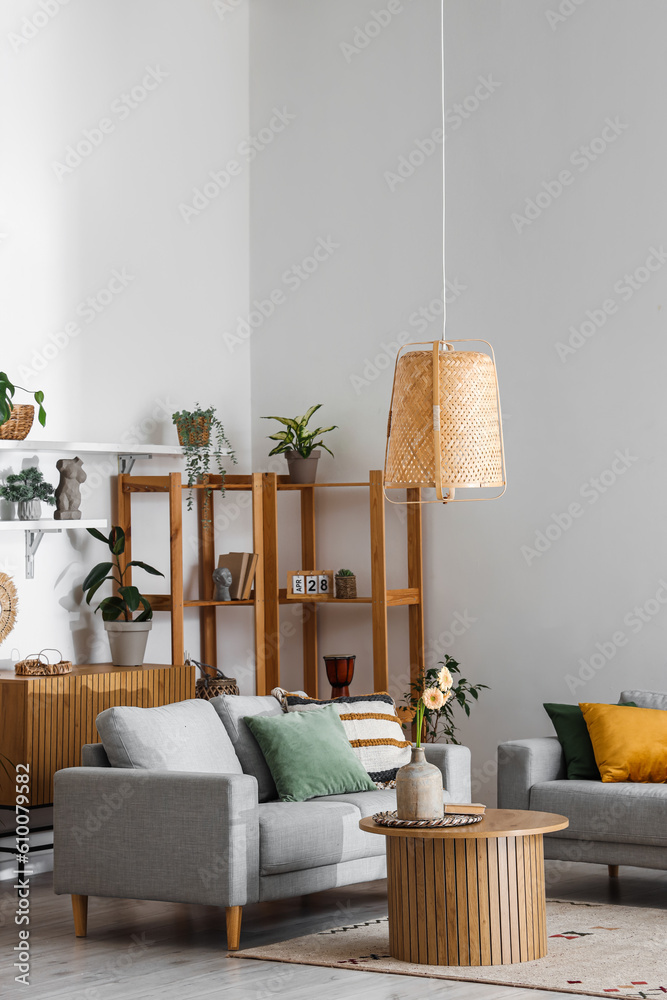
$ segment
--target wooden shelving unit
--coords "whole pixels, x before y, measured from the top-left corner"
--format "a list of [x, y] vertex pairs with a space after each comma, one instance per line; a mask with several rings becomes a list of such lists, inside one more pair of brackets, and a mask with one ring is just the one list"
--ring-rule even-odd
[[[184, 600], [182, 527], [184, 491], [189, 489], [178, 473], [155, 477], [120, 475], [118, 479], [118, 523], [126, 533], [125, 563], [132, 559], [131, 495], [153, 493], [168, 495], [170, 527], [170, 594], [148, 596], [154, 611], [171, 613], [172, 664], [184, 663], [184, 609], [190, 607], [199, 608], [202, 661], [217, 666], [216, 608], [221, 607], [253, 606], [256, 662], [256, 692], [264, 695], [280, 684], [280, 605], [301, 603], [308, 611], [303, 620], [303, 686], [312, 697], [318, 695], [318, 617], [321, 608], [351, 604], [368, 605], [371, 609], [374, 690], [380, 691], [388, 688], [388, 608], [407, 606], [409, 610], [409, 651], [411, 675], [416, 677], [422, 665], [424, 638], [423, 607], [422, 522], [420, 505], [407, 506], [408, 587], [388, 590], [386, 586], [385, 505], [381, 470], [373, 470], [366, 482], [292, 484], [287, 476], [259, 472], [249, 476], [227, 475], [223, 486], [227, 492], [252, 491], [253, 551], [259, 554], [253, 594], [249, 600], [222, 602], [210, 601], [212, 573], [216, 565], [216, 550], [211, 498], [205, 492], [222, 490], [222, 477], [210, 475], [204, 484], [193, 487], [197, 494], [199, 543], [199, 598]], [[300, 492], [301, 549], [300, 570], [317, 569], [316, 526], [316, 497], [321, 489], [363, 489], [369, 491], [371, 594], [352, 599], [317, 601], [287, 598], [278, 563], [278, 493], [285, 491]], [[419, 490], [408, 490], [408, 500], [418, 500]]]

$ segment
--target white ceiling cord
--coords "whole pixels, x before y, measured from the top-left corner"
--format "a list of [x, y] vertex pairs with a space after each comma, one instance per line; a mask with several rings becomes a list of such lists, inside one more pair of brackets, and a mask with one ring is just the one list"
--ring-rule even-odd
[[441, 75], [442, 119], [442, 234], [442, 271], [443, 293], [443, 328], [442, 339], [446, 340], [446, 318], [447, 314], [446, 289], [445, 223], [446, 219], [445, 208], [445, 126], [446, 122], [445, 87], [445, 0], [441, 0]]

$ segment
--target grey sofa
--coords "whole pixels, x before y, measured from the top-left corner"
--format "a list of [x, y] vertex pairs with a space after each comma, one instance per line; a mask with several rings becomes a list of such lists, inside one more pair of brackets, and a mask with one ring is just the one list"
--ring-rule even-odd
[[[233, 951], [239, 947], [241, 909], [245, 904], [288, 897], [386, 877], [385, 839], [360, 831], [360, 818], [395, 806], [395, 791], [381, 790], [329, 796], [293, 803], [277, 801], [271, 775], [242, 715], [281, 713], [277, 699], [224, 696], [209, 703], [216, 708], [220, 730], [203, 739], [199, 723], [186, 730], [200, 747], [193, 759], [178, 732], [168, 737], [158, 732], [166, 709], [122, 709], [136, 719], [135, 748], [122, 745], [117, 752], [142, 755], [151, 766], [111, 766], [102, 744], [84, 746], [82, 767], [58, 770], [54, 783], [54, 892], [72, 896], [76, 936], [86, 936], [88, 896], [101, 896], [218, 905], [226, 908], [228, 948]], [[441, 769], [445, 801], [470, 802], [470, 753], [466, 747], [436, 744], [426, 747], [426, 758]], [[201, 707], [208, 702], [178, 702], [185, 714], [197, 705], [197, 719], [211, 720]], [[219, 771], [210, 743], [225, 739]], [[108, 729], [110, 709], [98, 717], [98, 727], [109, 749], [102, 722]], [[174, 766], [173, 749], [177, 749], [179, 763]]]
[[[608, 864], [610, 875], [617, 876], [620, 864], [657, 869], [667, 869], [667, 784], [605, 783], [601, 781], [567, 780], [561, 745], [555, 737], [513, 740], [498, 747], [498, 803], [500, 808], [527, 809], [557, 813], [567, 816], [570, 821], [568, 829], [544, 837], [545, 858], [571, 862], [576, 861]], [[623, 691], [619, 703], [635, 702], [638, 707], [667, 709], [667, 694], [643, 691]]]

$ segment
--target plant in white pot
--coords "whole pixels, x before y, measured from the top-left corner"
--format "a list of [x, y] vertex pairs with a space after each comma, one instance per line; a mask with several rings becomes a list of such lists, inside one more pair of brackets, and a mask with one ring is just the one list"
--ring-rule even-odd
[[318, 462], [320, 455], [318, 448], [322, 447], [333, 456], [333, 452], [321, 441], [321, 435], [336, 429], [337, 425], [311, 430], [307, 426], [314, 413], [320, 408], [322, 404], [315, 404], [303, 416], [292, 418], [273, 416], [261, 418], [276, 420], [286, 427], [286, 431], [280, 431], [268, 437], [271, 440], [280, 442], [270, 451], [269, 455], [285, 454], [288, 464], [290, 478], [293, 483], [303, 484], [315, 482]]
[[0, 487], [0, 498], [18, 504], [18, 516], [20, 520], [39, 520], [41, 516], [41, 502], [54, 506], [56, 502], [53, 485], [45, 481], [42, 471], [34, 466], [23, 470], [18, 473], [8, 475], [6, 485]]
[[[87, 576], [82, 585], [88, 605], [102, 584], [110, 580], [115, 584], [116, 594], [105, 598], [99, 603], [95, 611], [101, 610], [110, 645], [112, 661], [115, 666], [142, 666], [149, 632], [152, 627], [152, 609], [149, 602], [134, 586], [125, 584], [126, 571], [131, 567], [137, 567], [152, 575], [165, 576], [161, 572], [141, 561], [131, 560], [123, 569], [119, 558], [125, 551], [125, 534], [120, 527], [114, 526], [107, 539], [98, 529], [87, 529], [90, 534], [107, 545], [114, 560], [97, 564]], [[141, 606], [141, 612], [134, 617]]]

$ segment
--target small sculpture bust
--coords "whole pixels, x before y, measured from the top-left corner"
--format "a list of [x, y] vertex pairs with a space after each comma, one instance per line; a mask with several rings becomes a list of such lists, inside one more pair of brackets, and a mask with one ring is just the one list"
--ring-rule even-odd
[[232, 582], [232, 574], [228, 568], [224, 567], [215, 569], [212, 574], [215, 585], [215, 593], [214, 600], [219, 601], [231, 601], [230, 589]]
[[87, 476], [83, 469], [83, 462], [78, 456], [73, 459], [61, 459], [56, 463], [56, 467], [60, 474], [60, 481], [55, 491], [55, 495], [57, 508], [54, 514], [54, 520], [81, 520], [81, 513], [80, 509], [81, 499], [80, 485], [86, 481]]

